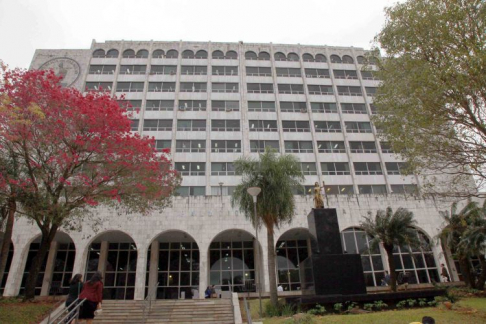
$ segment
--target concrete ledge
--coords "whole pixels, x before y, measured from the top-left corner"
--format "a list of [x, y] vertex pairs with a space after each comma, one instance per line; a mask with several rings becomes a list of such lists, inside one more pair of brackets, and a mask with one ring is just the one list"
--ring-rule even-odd
[[241, 312], [238, 295], [237, 293], [232, 293], [232, 301], [234, 317], [234, 323], [237, 324], [242, 324], [242, 317]]

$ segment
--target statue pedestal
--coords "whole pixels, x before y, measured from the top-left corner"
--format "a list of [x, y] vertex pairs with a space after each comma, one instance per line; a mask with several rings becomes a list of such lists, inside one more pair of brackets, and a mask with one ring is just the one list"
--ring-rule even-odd
[[341, 239], [337, 217], [336, 209], [313, 209], [308, 216], [309, 230], [313, 237], [312, 248], [312, 255], [299, 264], [302, 295], [343, 295], [366, 294], [366, 287], [363, 272], [360, 254], [343, 254]]

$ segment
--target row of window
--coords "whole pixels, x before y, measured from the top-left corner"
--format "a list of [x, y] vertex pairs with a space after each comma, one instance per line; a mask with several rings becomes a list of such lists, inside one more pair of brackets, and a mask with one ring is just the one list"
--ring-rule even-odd
[[[191, 50], [184, 50], [181, 55], [183, 59], [208, 59], [208, 52], [204, 50], [199, 50], [195, 52]], [[128, 49], [122, 52], [122, 58], [149, 58], [149, 51], [144, 49], [139, 50], [136, 52], [132, 49]], [[238, 55], [236, 51], [230, 50], [225, 53], [220, 50], [214, 50], [211, 55], [212, 59], [238, 59]], [[111, 49], [105, 52], [103, 49], [98, 49], [93, 52], [93, 58], [118, 58], [119, 54], [119, 51], [115, 49]], [[170, 49], [166, 52], [160, 49], [158, 49], [152, 52], [152, 58], [178, 58], [179, 54], [177, 50]], [[270, 54], [264, 51], [257, 53], [248, 50], [245, 54], [245, 60], [270, 60]], [[277, 61], [299, 61], [300, 59], [297, 53], [290, 52], [287, 55], [281, 52], [276, 52], [273, 58]], [[330, 56], [330, 61], [333, 63], [346, 64], [354, 64], [355, 60], [351, 56], [347, 55], [339, 56], [334, 54]], [[322, 54], [317, 54], [313, 55], [308, 53], [302, 54], [302, 60], [306, 62], [327, 62], [326, 56]], [[377, 63], [373, 59], [367, 60], [367, 58], [363, 56], [357, 56], [356, 61], [360, 64], [373, 64]]]
[[[148, 82], [148, 92], [176, 92], [176, 82]], [[116, 92], [144, 92], [144, 82], [117, 82]], [[180, 82], [180, 92], [207, 92], [207, 82]], [[215, 93], [221, 92], [226, 93], [239, 93], [239, 83], [224, 83], [212, 82], [212, 92]], [[274, 93], [274, 87], [272, 83], [247, 83], [247, 93]], [[304, 94], [304, 86], [301, 84], [278, 84], [278, 93], [283, 94]], [[308, 90], [309, 94], [320, 95], [334, 95], [334, 91], [332, 85], [308, 85]], [[112, 82], [86, 82], [85, 91], [111, 91], [113, 86]], [[338, 95], [345, 96], [362, 96], [363, 94], [360, 86], [337, 86]], [[367, 96], [375, 96], [377, 88], [376, 87], [365, 87]]]
[[[147, 65], [120, 65], [119, 74], [126, 75], [145, 75], [147, 72]], [[150, 65], [150, 75], [175, 75], [177, 72], [177, 65]], [[212, 75], [219, 76], [238, 76], [238, 66], [212, 66]], [[89, 70], [89, 74], [115, 74], [116, 69], [116, 65], [90, 65]], [[181, 68], [181, 75], [207, 75], [208, 71], [207, 66], [183, 66]], [[329, 69], [305, 68], [304, 70], [306, 78], [330, 78], [330, 74]], [[301, 68], [282, 68], [276, 67], [276, 75], [279, 77], [302, 77]], [[251, 76], [272, 76], [272, 71], [270, 67], [246, 67], [246, 75]], [[334, 79], [358, 79], [358, 75], [356, 70], [333, 70]], [[366, 80], [376, 80], [372, 71], [360, 71], [362, 78]]]

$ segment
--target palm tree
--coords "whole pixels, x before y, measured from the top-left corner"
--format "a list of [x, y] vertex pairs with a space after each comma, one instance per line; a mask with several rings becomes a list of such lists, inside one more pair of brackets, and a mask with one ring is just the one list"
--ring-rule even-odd
[[[240, 210], [252, 223], [254, 227], [261, 223], [266, 226], [267, 232], [268, 256], [268, 267], [270, 290], [270, 297], [272, 305], [277, 305], [276, 263], [275, 262], [276, 258], [274, 238], [274, 229], [279, 227], [282, 223], [290, 223], [295, 213], [295, 203], [294, 199], [293, 188], [297, 187], [301, 187], [301, 183], [304, 179], [298, 158], [292, 155], [277, 155], [275, 150], [267, 148], [265, 152], [259, 155], [259, 159], [255, 159], [250, 157], [243, 157], [235, 161], [234, 164], [236, 173], [242, 175], [242, 182], [235, 189], [231, 201], [233, 207], [238, 206]], [[255, 224], [253, 198], [246, 192], [249, 187], [261, 187], [261, 193], [257, 201], [257, 213], [258, 217], [257, 224]]]
[[464, 250], [469, 250], [472, 255], [477, 256], [481, 268], [481, 272], [477, 279], [477, 281], [475, 284], [475, 288], [479, 290], [484, 290], [485, 283], [486, 279], [486, 259], [484, 253], [486, 249], [486, 221], [483, 217], [479, 219], [475, 219], [473, 224], [465, 231], [461, 240], [459, 243], [459, 249]]
[[390, 285], [393, 292], [397, 290], [396, 284], [397, 280], [395, 260], [393, 256], [393, 251], [395, 246], [404, 246], [408, 245], [415, 247], [421, 245], [416, 230], [412, 227], [417, 223], [414, 219], [413, 213], [404, 208], [398, 208], [395, 214], [389, 206], [386, 211], [378, 210], [375, 219], [369, 214], [360, 225], [368, 236], [372, 238], [370, 242], [370, 250], [375, 249], [382, 243], [387, 254], [390, 273]]

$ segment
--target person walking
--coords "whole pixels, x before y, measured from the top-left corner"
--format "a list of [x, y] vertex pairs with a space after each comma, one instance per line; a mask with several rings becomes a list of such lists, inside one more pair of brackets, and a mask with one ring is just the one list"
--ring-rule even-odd
[[[65, 305], [69, 313], [77, 304], [74, 303], [80, 294], [83, 288], [82, 274], [77, 274], [71, 279], [70, 283], [68, 295], [66, 300]], [[74, 324], [75, 314], [71, 314], [65, 323], [69, 323]]]
[[85, 299], [87, 300], [82, 304], [79, 317], [80, 320], [86, 320], [88, 324], [93, 324], [94, 314], [97, 309], [101, 309], [101, 305], [103, 293], [102, 273], [98, 271], [99, 272], [94, 273], [90, 280], [85, 283], [79, 297], [80, 300]]

